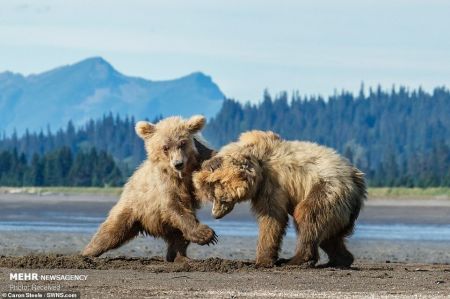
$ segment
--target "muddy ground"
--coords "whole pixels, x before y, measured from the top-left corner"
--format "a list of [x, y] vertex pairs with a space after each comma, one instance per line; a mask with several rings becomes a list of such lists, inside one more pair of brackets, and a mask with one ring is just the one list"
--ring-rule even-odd
[[[244, 260], [229, 260], [213, 258], [177, 264], [164, 262], [161, 258], [86, 258], [78, 256], [56, 255], [33, 255], [20, 257], [0, 257], [0, 289], [3, 293], [17, 286], [46, 285], [59, 285], [61, 290], [79, 292], [82, 298], [150, 298], [154, 297], [173, 298], [268, 298], [278, 297], [291, 298], [450, 298], [450, 265], [438, 264], [378, 263], [358, 262], [350, 269], [318, 268], [308, 269], [292, 266], [285, 266], [268, 269], [257, 269], [252, 261]], [[57, 282], [37, 281], [9, 281], [9, 275], [16, 272], [47, 274], [79, 274], [88, 275], [87, 281], [61, 281]]]

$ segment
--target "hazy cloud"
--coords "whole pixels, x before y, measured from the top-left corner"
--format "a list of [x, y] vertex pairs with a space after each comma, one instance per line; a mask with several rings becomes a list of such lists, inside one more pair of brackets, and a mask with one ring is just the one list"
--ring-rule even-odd
[[423, 86], [427, 89], [450, 82], [450, 1], [393, 0], [293, 1], [255, 1], [159, 0], [151, 1], [141, 0], [119, 1], [55, 0], [25, 1], [3, 0], [0, 12], [0, 71], [7, 69], [24, 73], [34, 73], [77, 61], [90, 56], [103, 56], [121, 72], [154, 80], [175, 78], [195, 71], [202, 71], [212, 76], [228, 96], [246, 100], [258, 101], [265, 87], [273, 91], [300, 89], [300, 92], [330, 94], [335, 88], [357, 90], [361, 81], [371, 84]]
[[22, 3], [18, 4], [14, 7], [16, 12], [30, 12], [40, 14], [49, 12], [51, 10], [51, 6], [49, 5], [43, 5], [39, 4], [34, 2], [32, 2]]

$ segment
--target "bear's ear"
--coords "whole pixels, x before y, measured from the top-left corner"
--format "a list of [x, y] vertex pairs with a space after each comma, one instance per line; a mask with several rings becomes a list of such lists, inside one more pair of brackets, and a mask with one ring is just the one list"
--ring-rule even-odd
[[240, 170], [243, 171], [253, 171], [254, 169], [254, 167], [252, 163], [251, 158], [249, 155], [243, 155], [241, 159], [235, 163], [237, 164], [235, 165], [239, 165]]
[[212, 172], [221, 167], [223, 163], [223, 159], [221, 157], [217, 156], [216, 157], [212, 157], [211, 159], [205, 161], [202, 165], [202, 169]]
[[209, 175], [208, 171], [200, 170], [201, 171], [196, 171], [193, 173], [192, 180], [195, 188], [197, 189], [201, 189], [205, 187], [208, 183]]
[[244, 155], [244, 160], [240, 165], [241, 175], [242, 173], [243, 178], [247, 180], [248, 181], [252, 182], [255, 180], [256, 176], [256, 171], [255, 167], [252, 162], [250, 156]]
[[135, 127], [136, 134], [143, 139], [147, 138], [152, 135], [155, 131], [156, 130], [155, 125], [145, 121], [138, 121]]
[[200, 115], [195, 115], [186, 121], [186, 125], [188, 130], [191, 134], [194, 134], [198, 132], [203, 128], [206, 123], [206, 119], [204, 116]]

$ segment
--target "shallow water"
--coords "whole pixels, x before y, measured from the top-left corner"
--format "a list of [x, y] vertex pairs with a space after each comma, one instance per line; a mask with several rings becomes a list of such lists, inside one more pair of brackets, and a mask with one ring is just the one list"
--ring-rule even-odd
[[[412, 240], [441, 241], [450, 242], [450, 224], [404, 224], [400, 223], [394, 224], [386, 224], [358, 223], [352, 236], [351, 239], [362, 240], [366, 239], [371, 240]], [[0, 231], [7, 231], [63, 232], [94, 233], [104, 219], [103, 217], [70, 216], [71, 215], [52, 215], [49, 221], [0, 221]], [[203, 221], [215, 230], [218, 235], [228, 236], [249, 237], [256, 237], [258, 234], [258, 228], [256, 222], [246, 221], [233, 221], [222, 220], [218, 221]], [[287, 231], [287, 238], [294, 238], [296, 234], [291, 224]]]
[[[414, 224], [367, 224], [361, 223], [356, 225], [354, 233], [350, 238], [355, 239], [392, 240], [416, 240], [439, 241], [450, 241], [450, 225], [436, 225]], [[206, 223], [216, 230], [217, 234], [229, 236], [257, 236], [258, 232], [258, 228], [256, 224], [251, 222], [235, 222], [217, 221], [215, 222]], [[287, 232], [287, 237], [295, 237], [297, 232], [290, 226]]]

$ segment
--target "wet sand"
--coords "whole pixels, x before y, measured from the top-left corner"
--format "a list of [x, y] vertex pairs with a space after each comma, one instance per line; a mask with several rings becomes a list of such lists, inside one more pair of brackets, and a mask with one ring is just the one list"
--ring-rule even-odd
[[[355, 256], [357, 260], [367, 262], [406, 262], [450, 264], [450, 246], [449, 242], [413, 241], [373, 240], [351, 240], [347, 242], [349, 249]], [[20, 256], [34, 254], [58, 254], [71, 255], [78, 254], [90, 240], [91, 234], [48, 232], [44, 233], [24, 232], [0, 232], [0, 240], [1, 256]], [[256, 237], [241, 237], [221, 236], [217, 245], [213, 246], [200, 246], [192, 243], [188, 249], [188, 256], [197, 259], [216, 257], [226, 259], [255, 259]], [[121, 256], [140, 257], [164, 256], [166, 247], [163, 241], [149, 237], [140, 236], [121, 247], [110, 251], [102, 256], [107, 257], [117, 257]], [[293, 255], [297, 241], [293, 238], [285, 238], [279, 257], [288, 258]], [[328, 260], [321, 251], [321, 258], [320, 263], [324, 263]]]
[[[5, 222], [10, 221], [44, 221], [51, 218], [63, 222], [70, 222], [72, 218], [54, 218], [68, 212], [72, 216], [80, 216], [88, 218], [104, 219], [117, 198], [113, 196], [69, 195], [61, 195], [57, 194], [42, 196], [23, 194], [0, 194], [0, 220]], [[433, 225], [450, 224], [450, 200], [442, 199], [421, 199], [369, 199], [358, 220], [359, 223], [381, 224], [428, 224]], [[394, 261], [428, 263], [450, 263], [450, 242], [383, 240], [364, 240], [351, 238], [348, 242], [349, 247], [357, 259], [366, 261], [383, 262], [387, 260]], [[0, 231], [0, 255], [17, 255], [54, 253], [65, 254], [77, 254], [89, 241], [93, 232], [86, 233], [76, 232], [59, 232], [56, 223], [54, 232], [16, 231]], [[219, 243], [215, 246], [200, 246], [193, 244], [189, 247], [189, 255], [194, 258], [217, 257], [228, 259], [255, 259], [256, 237], [235, 237], [219, 235]], [[165, 251], [165, 245], [162, 241], [149, 237], [140, 236], [119, 249], [108, 252], [106, 257], [123, 256], [146, 257], [153, 256], [163, 256]], [[234, 211], [221, 221], [235, 221], [244, 220], [255, 221], [247, 204], [237, 205]], [[292, 255], [295, 249], [295, 238], [285, 237], [280, 257], [288, 257]], [[210, 207], [206, 206], [198, 212], [199, 218], [204, 221], [213, 221], [210, 215]]]
[[[8, 231], [0, 231], [0, 291], [4, 291], [16, 284], [30, 284], [34, 283], [9, 281], [9, 272], [33, 272], [49, 274], [89, 274], [87, 281], [58, 282], [64, 290], [80, 291], [82, 298], [194, 297], [201, 298], [263, 298], [276, 297], [299, 298], [354, 298], [379, 297], [408, 298], [415, 294], [417, 298], [450, 298], [450, 246], [449, 242], [373, 240], [349, 240], [348, 244], [356, 259], [353, 269], [303, 269], [299, 267], [278, 267], [270, 269], [256, 269], [253, 263], [257, 238], [221, 236], [216, 246], [204, 246], [190, 245], [189, 256], [198, 260], [183, 264], [164, 263], [161, 259], [165, 250], [164, 242], [147, 237], [139, 237], [119, 249], [110, 251], [102, 258], [88, 259], [76, 255], [92, 237], [90, 233], [80, 233]], [[69, 210], [84, 215], [104, 217], [118, 198], [110, 196], [66, 195], [52, 195], [42, 196], [19, 194], [0, 194], [0, 219], [4, 221], [22, 219], [27, 220], [42, 217], [43, 213], [56, 213]], [[450, 224], [450, 201], [443, 199], [420, 200], [404, 198], [400, 199], [370, 199], [358, 220], [364, 223], [400, 223]], [[230, 220], [240, 220], [252, 217], [246, 205], [240, 205], [238, 209], [228, 216]], [[286, 237], [281, 254], [282, 257], [289, 257], [295, 251], [295, 239]], [[200, 211], [200, 219], [211, 219], [207, 207]], [[48, 286], [49, 282], [34, 282]], [[327, 262], [323, 256], [320, 263]]]

